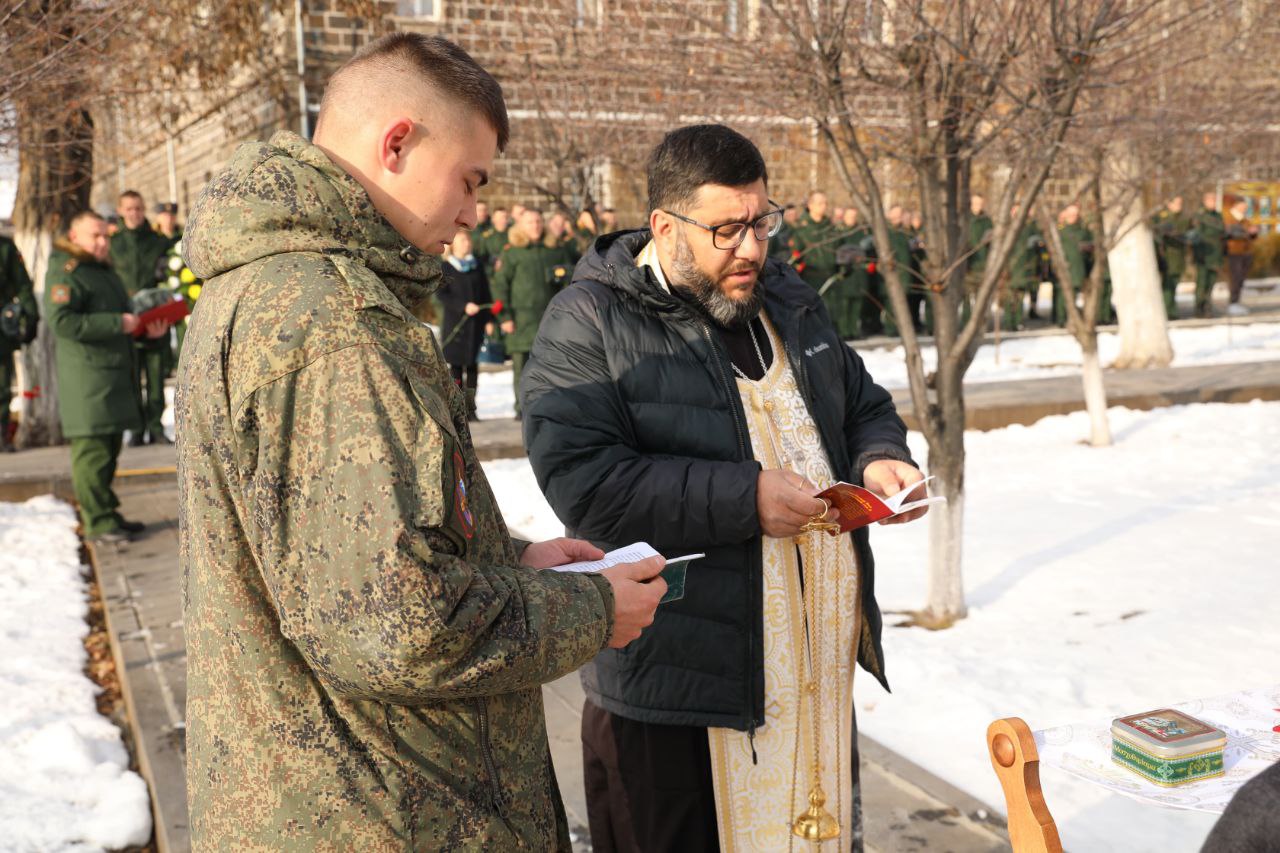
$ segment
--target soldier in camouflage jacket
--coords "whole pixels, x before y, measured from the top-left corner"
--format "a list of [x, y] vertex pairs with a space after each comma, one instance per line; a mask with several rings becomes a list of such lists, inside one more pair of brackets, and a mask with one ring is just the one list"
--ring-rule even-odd
[[[560, 562], [527, 557], [537, 548], [511, 539], [471, 444], [463, 396], [452, 382], [435, 339], [412, 312], [439, 283], [439, 260], [408, 243], [375, 207], [367, 190], [320, 149], [291, 133], [278, 133], [268, 144], [245, 144], [197, 202], [185, 239], [186, 259], [205, 285], [185, 341], [177, 401], [181, 543], [188, 659], [188, 792], [193, 842], [198, 850], [568, 850], [568, 832], [549, 755], [540, 685], [577, 668], [604, 647], [622, 618], [625, 589], [603, 575], [533, 571]], [[650, 617], [664, 584], [637, 585], [653, 596]]]

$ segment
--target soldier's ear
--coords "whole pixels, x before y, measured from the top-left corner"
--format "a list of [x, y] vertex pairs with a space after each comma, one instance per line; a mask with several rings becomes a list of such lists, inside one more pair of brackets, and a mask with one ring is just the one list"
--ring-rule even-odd
[[[379, 162], [383, 169], [398, 174], [404, 170], [408, 152], [412, 144], [416, 126], [414, 121], [406, 116], [400, 116], [389, 122], [380, 135], [378, 156]], [[427, 131], [423, 127], [420, 132], [425, 136]]]

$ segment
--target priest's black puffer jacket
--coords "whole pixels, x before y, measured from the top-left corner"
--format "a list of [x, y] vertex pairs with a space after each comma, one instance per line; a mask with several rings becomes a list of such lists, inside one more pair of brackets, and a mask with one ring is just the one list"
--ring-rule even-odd
[[[570, 535], [587, 539], [607, 550], [644, 540], [668, 556], [701, 551], [708, 555], [690, 566], [685, 598], [659, 606], [654, 624], [624, 650], [605, 649], [582, 671], [587, 697], [608, 711], [643, 722], [752, 730], [764, 722], [764, 695], [761, 530], [755, 507], [759, 464], [753, 459], [746, 421], [728, 357], [711, 325], [691, 304], [666, 292], [635, 259], [651, 237], [646, 229], [601, 237], [577, 266], [572, 285], [552, 299], [522, 377], [525, 446], [539, 485]], [[819, 296], [787, 265], [770, 258], [764, 267], [765, 311], [783, 338], [785, 349], [837, 477], [858, 484], [866, 464], [883, 457], [910, 461], [903, 426], [888, 392], [874, 383], [859, 357], [838, 338]], [[862, 586], [864, 627], [858, 662], [886, 685], [880, 641], [881, 617], [873, 594], [874, 567], [866, 528], [852, 534], [864, 574]]]

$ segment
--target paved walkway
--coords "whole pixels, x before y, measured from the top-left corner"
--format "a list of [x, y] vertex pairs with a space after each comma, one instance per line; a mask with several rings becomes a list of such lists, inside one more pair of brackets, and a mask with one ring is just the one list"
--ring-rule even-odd
[[[177, 568], [176, 485], [170, 476], [141, 476], [125, 479], [117, 485], [124, 514], [148, 524], [147, 533], [137, 541], [119, 548], [97, 548], [93, 553], [107, 607], [109, 624], [121, 666], [123, 692], [140, 747], [139, 764], [151, 787], [160, 853], [190, 849], [185, 800], [185, 662], [179, 576]], [[1009, 850], [1005, 833], [987, 807], [864, 737], [860, 742], [869, 850], [899, 853], [940, 850], [981, 853]], [[582, 695], [576, 674], [544, 687], [549, 737], [570, 824], [580, 850], [589, 850], [579, 735]]]

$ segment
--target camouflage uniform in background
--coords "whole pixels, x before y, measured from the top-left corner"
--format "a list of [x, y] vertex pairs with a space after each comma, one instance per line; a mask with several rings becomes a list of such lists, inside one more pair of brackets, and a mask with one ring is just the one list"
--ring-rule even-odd
[[192, 270], [206, 282], [185, 341], [177, 401], [180, 526], [188, 665], [188, 796], [194, 849], [241, 851], [569, 850], [569, 836], [549, 753], [540, 685], [578, 668], [603, 648], [612, 628], [613, 593], [604, 577], [524, 569], [472, 447], [462, 393], [451, 380], [433, 335], [411, 313], [439, 282], [439, 262], [408, 245], [377, 212], [359, 184], [299, 136], [284, 131], [265, 144], [245, 144], [197, 202], [183, 245]]

